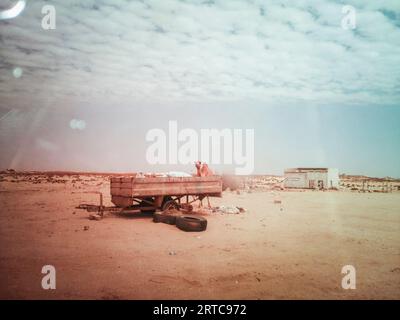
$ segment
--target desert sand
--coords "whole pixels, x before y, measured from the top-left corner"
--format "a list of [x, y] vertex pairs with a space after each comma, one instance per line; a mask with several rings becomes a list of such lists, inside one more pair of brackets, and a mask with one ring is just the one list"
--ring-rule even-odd
[[[84, 174], [51, 176], [41, 175], [23, 175], [9, 173], [0, 175], [0, 299], [274, 299], [400, 299], [400, 192], [380, 193], [361, 193], [348, 190], [332, 191], [317, 191], [243, 190], [239, 193], [225, 190], [222, 198], [211, 198], [212, 205], [232, 205], [246, 208], [246, 212], [235, 214], [210, 213], [205, 215], [209, 226], [205, 232], [184, 232], [171, 225], [153, 223], [151, 215], [134, 214], [128, 215], [109, 213], [100, 221], [88, 220], [89, 213], [75, 208], [82, 203], [98, 204], [98, 195], [83, 192], [100, 190], [104, 195], [105, 205], [110, 205], [108, 176]], [[41, 285], [43, 265], [52, 265], [56, 267], [57, 285], [56, 290], [43, 290]], [[356, 290], [345, 290], [341, 287], [342, 267], [350, 264], [356, 268]]]

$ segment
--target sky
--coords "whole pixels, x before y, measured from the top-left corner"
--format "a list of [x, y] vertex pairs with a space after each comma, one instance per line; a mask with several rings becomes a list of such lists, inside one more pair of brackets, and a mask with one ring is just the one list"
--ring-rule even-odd
[[[222, 1], [26, 1], [26, 7], [17, 17], [0, 21], [0, 169], [11, 168], [22, 170], [72, 170], [124, 172], [135, 171], [191, 170], [191, 166], [170, 164], [154, 166], [146, 162], [146, 133], [153, 128], [168, 129], [168, 122], [176, 120], [180, 129], [191, 128], [198, 131], [205, 128], [253, 129], [255, 134], [254, 173], [282, 174], [286, 167], [314, 166], [335, 167], [342, 173], [400, 177], [400, 6], [400, 1]], [[42, 28], [43, 5], [53, 5], [56, 13], [56, 28], [47, 30]], [[346, 4], [355, 9], [355, 28], [343, 28], [342, 21], [346, 14], [342, 10]], [[0, 3], [0, 10], [10, 9], [18, 1], [7, 0]], [[227, 165], [220, 165], [215, 168], [222, 171], [233, 169]]]

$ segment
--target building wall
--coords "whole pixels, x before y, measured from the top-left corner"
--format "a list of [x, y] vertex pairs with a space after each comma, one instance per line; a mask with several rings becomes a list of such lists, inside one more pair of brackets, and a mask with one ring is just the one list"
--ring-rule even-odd
[[328, 176], [327, 172], [320, 172], [314, 171], [310, 171], [308, 172], [307, 173], [307, 188], [309, 187], [309, 183], [312, 179], [314, 182], [314, 188], [317, 188], [318, 186], [318, 181], [322, 181], [324, 189], [325, 188], [327, 188]]
[[308, 188], [307, 176], [306, 173], [285, 173], [285, 177], [284, 186], [288, 188]]
[[330, 168], [329, 170], [328, 168], [328, 188], [339, 188], [339, 182], [340, 182], [339, 178], [339, 174], [338, 169], [334, 168]]
[[310, 181], [314, 181], [314, 187], [317, 188], [318, 186], [318, 181], [323, 181], [323, 188], [327, 189], [334, 188], [339, 188], [339, 178], [338, 169], [329, 169], [326, 171], [318, 171], [308, 170], [310, 171], [305, 170], [302, 172], [285, 172], [285, 177], [284, 186], [288, 188], [310, 188]]

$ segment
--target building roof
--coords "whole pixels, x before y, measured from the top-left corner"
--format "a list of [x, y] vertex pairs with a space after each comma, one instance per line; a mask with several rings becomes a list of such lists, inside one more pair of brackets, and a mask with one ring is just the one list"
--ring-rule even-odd
[[314, 168], [311, 167], [307, 168], [291, 168], [285, 169], [284, 173], [292, 173], [307, 172], [311, 172], [309, 171], [316, 172], [328, 172], [329, 168]]

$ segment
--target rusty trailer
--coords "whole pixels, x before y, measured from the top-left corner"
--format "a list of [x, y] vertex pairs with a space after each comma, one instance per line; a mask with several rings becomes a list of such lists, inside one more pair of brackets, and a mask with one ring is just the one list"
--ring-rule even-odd
[[190, 207], [193, 202], [202, 200], [209, 197], [221, 197], [222, 193], [222, 181], [221, 176], [214, 175], [201, 177], [197, 176], [189, 177], [140, 177], [136, 176], [110, 177], [110, 184], [111, 202], [117, 207], [139, 212], [146, 212], [150, 213], [159, 210], [165, 210], [173, 208], [177, 209]]

